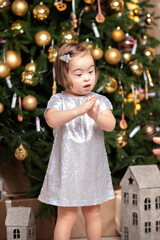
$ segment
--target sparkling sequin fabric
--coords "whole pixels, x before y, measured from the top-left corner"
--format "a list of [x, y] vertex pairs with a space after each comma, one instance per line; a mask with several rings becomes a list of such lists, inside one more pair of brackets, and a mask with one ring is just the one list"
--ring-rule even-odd
[[[102, 129], [86, 114], [85, 114], [76, 118], [62, 126], [58, 127], [53, 130], [54, 142], [44, 182], [39, 197], [39, 201], [57, 206], [86, 206], [100, 204], [110, 199], [114, 198], [114, 193], [111, 180], [110, 172], [108, 164], [107, 156], [104, 144], [104, 134]], [[88, 96], [95, 95], [97, 96], [97, 104], [100, 103], [99, 113], [107, 109], [112, 109], [112, 106], [109, 100], [103, 96], [92, 92], [85, 96], [73, 96], [63, 92], [61, 92], [52, 96], [48, 102], [47, 109], [52, 108], [59, 110], [71, 109], [85, 102]]]

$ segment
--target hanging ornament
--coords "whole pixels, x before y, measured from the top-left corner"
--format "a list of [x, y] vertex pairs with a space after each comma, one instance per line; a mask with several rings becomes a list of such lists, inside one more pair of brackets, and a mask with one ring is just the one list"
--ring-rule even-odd
[[129, 52], [123, 52], [123, 54], [122, 54], [124, 62], [127, 63], [131, 60], [132, 54]]
[[145, 19], [145, 22], [147, 25], [151, 25], [152, 24], [154, 19], [151, 15], [152, 14], [148, 13]]
[[151, 47], [147, 47], [146, 49], [145, 47], [144, 54], [150, 61], [153, 61], [155, 59], [156, 55], [156, 54], [155, 50]]
[[25, 69], [23, 70], [28, 71], [34, 73], [35, 73], [36, 69], [36, 64], [33, 60], [33, 58], [30, 63], [26, 64]]
[[51, 36], [50, 33], [44, 30], [40, 31], [35, 34], [34, 40], [35, 38], [35, 42], [39, 47], [43, 47], [50, 44], [51, 40]]
[[124, 1], [122, 0], [110, 0], [109, 2], [109, 6], [113, 13], [118, 13], [123, 11], [124, 7]]
[[28, 155], [28, 152], [27, 151], [21, 143], [18, 148], [15, 150], [14, 155], [15, 156], [17, 160], [22, 161], [26, 159]]
[[15, 32], [13, 34], [14, 37], [23, 33], [24, 33], [24, 30], [22, 24], [19, 22], [13, 22], [10, 29]]
[[116, 143], [117, 147], [122, 148], [126, 146], [127, 144], [127, 139], [128, 141], [127, 136], [125, 131], [121, 131], [117, 133], [116, 136]]
[[71, 17], [72, 21], [71, 19], [72, 29], [78, 28], [77, 27], [77, 21], [75, 7], [75, 0], [72, 0], [72, 10]]
[[129, 62], [129, 68], [133, 74], [140, 76], [143, 72], [143, 67], [142, 63], [141, 63], [136, 59], [134, 60]]
[[34, 81], [34, 75], [32, 71], [23, 71], [21, 75], [21, 79], [23, 80], [21, 80], [24, 84], [29, 85], [33, 85]]
[[96, 46], [93, 50], [92, 48], [92, 52], [91, 50], [93, 56], [95, 60], [98, 60], [102, 58], [103, 57], [103, 53], [102, 49], [98, 47], [98, 45], [96, 45]]
[[120, 128], [124, 130], [127, 129], [128, 126], [126, 121], [125, 118], [124, 109], [124, 105], [122, 102], [122, 118], [119, 123]]
[[22, 59], [20, 55], [14, 50], [7, 50], [6, 53], [6, 63], [11, 69], [12, 70], [13, 70], [17, 68], [21, 65], [22, 61]]
[[131, 52], [134, 47], [135, 43], [135, 42], [134, 38], [127, 33], [123, 42], [121, 43], [120, 48], [123, 52]]
[[87, 4], [93, 5], [95, 1], [96, 0], [85, 0], [83, 1]]
[[22, 105], [25, 110], [30, 111], [34, 110], [37, 106], [37, 99], [33, 96], [29, 95], [25, 97], [24, 98], [22, 102]]
[[9, 0], [1, 0], [0, 3], [0, 12], [2, 12], [6, 11], [10, 8], [10, 4], [11, 4]]
[[57, 2], [59, 1], [57, 0], [54, 2], [54, 4], [56, 7], [58, 11], [62, 11], [66, 10], [67, 6], [67, 4], [66, 3], [62, 3], [64, 2], [62, 1]]
[[24, 121], [23, 120], [22, 107], [21, 98], [20, 95], [18, 99], [19, 103], [19, 113], [17, 117], [17, 120], [20, 122]]
[[136, 106], [136, 110], [139, 111], [141, 110], [141, 104], [137, 103]]
[[107, 63], [113, 65], [119, 63], [121, 59], [121, 54], [119, 50], [115, 48], [111, 48], [111, 46], [105, 53], [105, 59]]
[[58, 52], [56, 48], [54, 48], [51, 46], [48, 50], [49, 54], [48, 55], [48, 60], [53, 63], [55, 62], [57, 55]]
[[81, 43], [81, 44], [90, 50], [93, 50], [94, 49], [94, 45], [92, 40], [91, 42], [89, 39], [85, 39], [87, 40]]
[[71, 30], [65, 31], [63, 30], [61, 34], [62, 44], [65, 43], [71, 42], [78, 43], [78, 37], [76, 32], [72, 29]]
[[11, 9], [14, 14], [18, 16], [23, 17], [28, 11], [29, 6], [27, 2], [28, 1], [22, 0], [14, 0], [11, 6]]
[[152, 138], [155, 136], [156, 136], [157, 132], [156, 127], [151, 123], [146, 123], [142, 125], [142, 131], [145, 136]]
[[4, 106], [2, 102], [0, 102], [0, 113], [1, 115], [4, 110]]
[[100, 0], [97, 1], [98, 7], [98, 14], [96, 16], [96, 18], [95, 18], [98, 23], [103, 23], [105, 20], [105, 18], [101, 11], [101, 9]]
[[11, 70], [9, 66], [7, 65], [9, 64], [3, 63], [1, 60], [0, 62], [0, 80], [1, 78], [5, 78], [10, 74], [10, 70]]
[[41, 20], [41, 21], [47, 18], [50, 12], [49, 8], [44, 4], [42, 3], [44, 2], [40, 2], [39, 4], [35, 6], [33, 10], [33, 14], [34, 18], [38, 19], [36, 20]]
[[[139, 16], [134, 14], [133, 10], [132, 12], [131, 10], [129, 13], [129, 18], [133, 20], [134, 22], [139, 23]], [[130, 28], [131, 29], [133, 25], [131, 25]]]
[[117, 81], [112, 77], [108, 77], [107, 75], [103, 78], [102, 82], [103, 80], [103, 84], [105, 88], [107, 93], [112, 93], [116, 91], [117, 87]]
[[119, 42], [123, 40], [125, 35], [124, 32], [119, 28], [121, 27], [117, 27], [114, 31], [113, 29], [112, 35], [112, 39], [116, 42]]

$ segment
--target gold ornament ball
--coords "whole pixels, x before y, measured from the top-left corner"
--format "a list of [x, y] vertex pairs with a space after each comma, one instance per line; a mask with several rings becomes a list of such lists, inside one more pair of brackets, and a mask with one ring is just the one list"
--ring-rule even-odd
[[116, 13], [123, 11], [124, 7], [124, 1], [122, 0], [110, 0], [109, 2], [109, 6], [112, 11]]
[[115, 42], [119, 42], [123, 40], [125, 35], [123, 31], [119, 28], [115, 28], [117, 29], [113, 30], [112, 34], [112, 38]]
[[119, 50], [115, 48], [109, 48], [105, 53], [105, 59], [107, 63], [113, 65], [119, 63], [121, 59], [121, 54]]
[[112, 78], [113, 77], [108, 77], [106, 76], [104, 80], [105, 80], [104, 85], [107, 93], [112, 93], [116, 91], [117, 87], [117, 83], [116, 79]]
[[40, 47], [42, 47], [46, 45], [49, 45], [51, 41], [51, 37], [50, 33], [44, 30], [40, 31], [35, 34], [35, 43]]
[[4, 106], [0, 101], [0, 115], [4, 110]]
[[81, 45], [82, 45], [92, 51], [94, 49], [94, 45], [93, 42], [88, 39], [87, 40], [81, 43]]
[[20, 55], [14, 50], [7, 50], [6, 53], [6, 63], [11, 69], [12, 70], [13, 70], [17, 68], [21, 65], [22, 61], [22, 59]]
[[58, 51], [57, 53], [57, 49], [56, 49], [52, 47], [51, 46], [48, 50], [49, 54], [48, 53], [48, 58], [49, 62], [50, 62], [54, 63], [56, 59]]
[[143, 134], [148, 137], [153, 138], [155, 135], [156, 137], [157, 131], [155, 127], [152, 123], [145, 123], [144, 125], [143, 123], [142, 130]]
[[83, 1], [87, 4], [92, 4], [90, 5], [94, 4], [95, 0], [85, 0]]
[[134, 60], [129, 62], [129, 67], [132, 73], [139, 76], [141, 75], [143, 71], [143, 67], [142, 63], [141, 63], [137, 60], [136, 59]]
[[139, 104], [136, 104], [136, 110], [139, 111], [141, 110], [141, 104], [137, 103]]
[[89, 13], [95, 11], [95, 7], [96, 9], [95, 5], [88, 5], [90, 4], [86, 5], [83, 9], [84, 13]]
[[11, 6], [11, 9], [14, 14], [18, 16], [23, 17], [28, 11], [29, 6], [27, 2], [28, 1], [22, 0], [14, 0]]
[[1, 60], [0, 62], [0, 78], [6, 78], [10, 73], [11, 68], [10, 70], [10, 68], [7, 64], [2, 62]]
[[29, 85], [33, 85], [34, 81], [34, 76], [33, 72], [29, 71], [23, 71], [21, 75], [22, 80], [21, 80], [24, 84]]
[[71, 42], [78, 43], [78, 37], [76, 32], [72, 29], [71, 30], [65, 31], [64, 30], [61, 34], [62, 41], [60, 42], [65, 43]]
[[9, 0], [1, 0], [0, 3], [0, 12], [2, 12], [6, 11], [10, 8], [10, 4], [11, 4]]
[[44, 4], [42, 3], [44, 2], [40, 2], [38, 5], [37, 4], [33, 10], [34, 19], [35, 18], [38, 20], [43, 20], [47, 18], [50, 12], [49, 8]]
[[30, 111], [34, 110], [37, 106], [37, 99], [33, 96], [29, 95], [25, 97], [24, 98], [22, 102], [22, 105], [25, 110]]
[[145, 19], [145, 22], [147, 25], [151, 25], [152, 24], [154, 19], [151, 15], [152, 14], [148, 13]]
[[151, 61], [153, 61], [155, 59], [156, 55], [156, 54], [155, 50], [151, 47], [147, 47], [144, 51], [144, 55]]
[[31, 62], [27, 64], [26, 65], [24, 70], [27, 71], [35, 73], [36, 69], [36, 64], [32, 59]]
[[102, 58], [103, 57], [103, 53], [102, 49], [97, 46], [95, 47], [97, 48], [92, 49], [92, 54], [95, 60], [98, 60]]
[[12, 31], [16, 31], [15, 32], [13, 35], [13, 36], [17, 36], [16, 35], [24, 33], [23, 27], [21, 23], [19, 22], [14, 22], [13, 24], [12, 22], [11, 29]]
[[117, 133], [116, 136], [116, 145], [120, 148], [122, 148], [126, 146], [127, 144], [127, 139], [128, 141], [125, 131], [121, 131]]
[[22, 144], [20, 144], [18, 148], [15, 150], [14, 155], [15, 156], [17, 160], [22, 161], [26, 159], [28, 155], [28, 151], [26, 150]]
[[129, 52], [124, 52], [122, 55], [125, 63], [127, 63], [131, 60], [132, 54]]

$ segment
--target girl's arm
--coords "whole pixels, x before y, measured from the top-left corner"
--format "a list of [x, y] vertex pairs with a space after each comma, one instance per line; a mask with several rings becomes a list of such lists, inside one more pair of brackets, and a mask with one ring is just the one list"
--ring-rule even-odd
[[80, 105], [75, 108], [66, 110], [59, 110], [52, 108], [48, 109], [46, 113], [46, 121], [48, 125], [52, 128], [58, 127], [61, 126], [77, 117], [78, 116], [85, 114], [94, 104], [95, 103], [95, 99], [89, 97], [86, 101], [86, 102]]
[[102, 129], [106, 131], [110, 132], [114, 130], [116, 124], [116, 120], [112, 113], [112, 111], [107, 109], [108, 110], [103, 111], [102, 113], [98, 113], [95, 119], [94, 120], [100, 127]]

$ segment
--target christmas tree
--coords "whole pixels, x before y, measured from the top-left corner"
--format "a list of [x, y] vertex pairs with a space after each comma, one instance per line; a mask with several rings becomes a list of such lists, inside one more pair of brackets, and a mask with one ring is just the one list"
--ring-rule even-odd
[[150, 31], [159, 17], [154, 15], [154, 5], [148, 0], [142, 1], [134, 0], [130, 1], [116, 0], [67, 0], [61, 1], [45, 0], [41, 2], [37, 0], [30, 1], [20, 0], [0, 0], [0, 52], [1, 56], [0, 65], [0, 137], [2, 150], [0, 164], [8, 164], [14, 155], [17, 161], [23, 161], [26, 171], [26, 175], [30, 178], [32, 185], [31, 190], [32, 196], [38, 196], [43, 182], [53, 142], [52, 130], [47, 125], [44, 118], [44, 110], [51, 95], [64, 90], [55, 83], [54, 64], [58, 48], [65, 42], [73, 41], [81, 43], [91, 50], [95, 59], [99, 72], [99, 78], [94, 91], [108, 97], [113, 105], [113, 112], [117, 122], [115, 130], [111, 133], [105, 132], [105, 143], [114, 185], [118, 184], [126, 169], [129, 165], [152, 164], [159, 164], [158, 160], [152, 153], [153, 144], [152, 137], [159, 134], [159, 124], [160, 108], [159, 99], [160, 95], [159, 76], [159, 62], [160, 58], [156, 53], [155, 48], [160, 42], [151, 35]]

